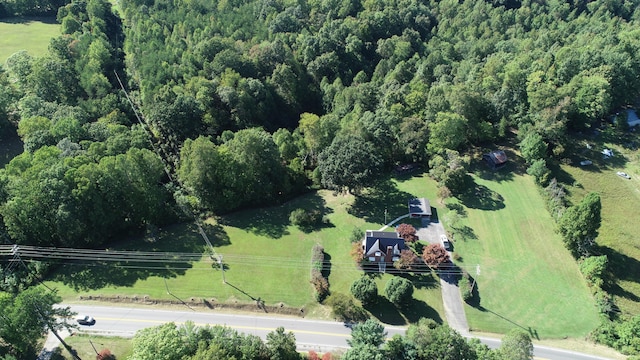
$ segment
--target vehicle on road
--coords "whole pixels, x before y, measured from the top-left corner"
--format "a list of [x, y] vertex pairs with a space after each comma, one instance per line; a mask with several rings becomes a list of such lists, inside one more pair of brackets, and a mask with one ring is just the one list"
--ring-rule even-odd
[[616, 174], [621, 177], [625, 178], [626, 179], [631, 179], [631, 176], [624, 172], [618, 171]]
[[444, 248], [448, 251], [452, 251], [452, 245], [450, 241], [447, 237], [446, 235], [441, 235], [440, 238], [441, 243]]
[[76, 322], [81, 325], [91, 325], [95, 324], [95, 320], [93, 317], [86, 315], [78, 315], [76, 318]]

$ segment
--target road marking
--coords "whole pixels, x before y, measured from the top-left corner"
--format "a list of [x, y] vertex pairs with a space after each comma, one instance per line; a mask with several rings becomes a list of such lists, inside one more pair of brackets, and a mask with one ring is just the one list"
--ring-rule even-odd
[[[276, 330], [276, 328], [264, 327], [250, 326], [236, 325], [204, 323], [192, 322], [198, 326], [215, 325], [224, 326], [230, 328], [236, 329], [251, 330], [274, 331]], [[101, 318], [96, 318], [96, 322], [98, 320], [106, 321], [107, 320], [113, 321], [130, 322], [147, 323], [164, 324], [170, 321], [150, 320], [134, 319], [112, 318]], [[315, 335], [319, 335], [339, 337], [349, 338], [352, 334], [341, 334], [325, 332], [314, 331], [306, 330], [291, 330], [285, 329], [294, 333], [299, 333]], [[181, 322], [173, 322], [177, 325], [181, 325], [186, 323], [185, 321]]]

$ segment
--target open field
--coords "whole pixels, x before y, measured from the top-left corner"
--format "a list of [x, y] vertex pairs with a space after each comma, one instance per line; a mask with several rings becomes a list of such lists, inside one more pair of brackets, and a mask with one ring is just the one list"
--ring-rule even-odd
[[[406, 212], [406, 198], [411, 195], [400, 191], [390, 181], [385, 191], [366, 194], [354, 201], [353, 196], [322, 191], [305, 195], [278, 207], [248, 210], [211, 220], [206, 231], [218, 253], [223, 257], [225, 285], [217, 263], [206, 256], [198, 262], [151, 266], [124, 262], [118, 267], [68, 265], [64, 271], [67, 275], [66, 284], [51, 282], [66, 300], [75, 300], [80, 295], [148, 296], [155, 299], [173, 299], [167, 290], [180, 299], [203, 298], [211, 301], [249, 303], [259, 299], [269, 305], [283, 304], [295, 308], [304, 308], [306, 314], [327, 318], [327, 312], [316, 304], [310, 278], [311, 249], [315, 243], [323, 245], [330, 261], [329, 281], [331, 291], [348, 294], [351, 283], [362, 274], [349, 255], [351, 247], [349, 239], [354, 228], [377, 229], [381, 227], [384, 217], [384, 208], [377, 205], [392, 201], [387, 208], [390, 220]], [[444, 321], [442, 302], [438, 280], [429, 274], [412, 278], [417, 287], [411, 309], [401, 313], [385, 301], [369, 309], [374, 316], [389, 324], [403, 324], [418, 320], [422, 315]], [[163, 230], [157, 242], [131, 241], [113, 248], [181, 252], [202, 252], [205, 244], [192, 226], [180, 225]], [[325, 214], [327, 221], [320, 230], [305, 232], [289, 224], [288, 213], [299, 207], [319, 209]], [[391, 275], [383, 275], [377, 279], [381, 296]], [[416, 182], [425, 180], [417, 177]]]
[[0, 64], [4, 64], [7, 58], [18, 51], [25, 50], [32, 56], [40, 56], [46, 53], [51, 38], [60, 35], [59, 26], [54, 18], [6, 18], [0, 20], [0, 52]]
[[[81, 334], [83, 335], [76, 335], [65, 338], [65, 342], [71, 346], [77, 353], [78, 357], [82, 359], [92, 359], [96, 357], [96, 353], [93, 347], [99, 352], [107, 348], [118, 359], [126, 359], [132, 354], [132, 344], [131, 339], [116, 337], [109, 337]], [[66, 359], [73, 359], [69, 352], [61, 347], [59, 348], [62, 349], [61, 355]]]
[[[468, 217], [463, 221], [471, 230], [465, 241], [454, 241], [454, 249], [462, 258], [461, 264], [476, 278], [480, 301], [479, 306], [466, 306], [467, 317], [472, 330], [504, 333], [515, 326], [529, 332], [534, 339], [574, 337], [583, 337], [598, 325], [598, 317], [593, 299], [579, 271], [576, 263], [563, 245], [560, 237], [554, 231], [554, 222], [544, 206], [544, 202], [531, 177], [515, 173], [514, 169], [506, 168], [497, 173], [484, 173], [483, 178], [473, 176], [476, 186], [475, 195], [461, 200]], [[480, 264], [480, 275], [476, 275], [476, 264]]]
[[[602, 139], [591, 140], [599, 150], [584, 154], [583, 158], [593, 159], [594, 164], [586, 167], [563, 165], [564, 177], [563, 181], [570, 184], [577, 181], [582, 187], [569, 187], [570, 200], [575, 204], [579, 202], [588, 192], [595, 191], [600, 194], [602, 206], [602, 224], [596, 241], [601, 247], [597, 253], [608, 255], [609, 267], [618, 283], [605, 289], [615, 296], [616, 303], [624, 315], [640, 315], [640, 242], [637, 219], [640, 213], [640, 151], [624, 148], [618, 144], [630, 141], [629, 137], [637, 139], [637, 135], [626, 134], [626, 140], [618, 138], [610, 129], [603, 134]], [[611, 159], [604, 160], [598, 151], [604, 147], [613, 149], [615, 156]], [[629, 181], [616, 175], [616, 171], [624, 171], [632, 177]]]

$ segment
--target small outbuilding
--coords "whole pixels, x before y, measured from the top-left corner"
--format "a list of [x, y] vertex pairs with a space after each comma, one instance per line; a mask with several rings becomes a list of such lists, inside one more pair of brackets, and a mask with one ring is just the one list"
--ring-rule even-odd
[[409, 214], [411, 218], [422, 218], [431, 219], [432, 212], [429, 200], [425, 198], [416, 198], [408, 200], [408, 206]]
[[501, 150], [495, 150], [491, 152], [483, 155], [483, 159], [488, 165], [488, 166], [494, 170], [499, 169], [503, 167], [507, 164], [508, 159], [506, 153]]

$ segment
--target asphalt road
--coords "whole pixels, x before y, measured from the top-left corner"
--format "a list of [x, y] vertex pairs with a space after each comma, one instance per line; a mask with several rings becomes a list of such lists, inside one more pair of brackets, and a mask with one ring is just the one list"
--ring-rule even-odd
[[[94, 317], [97, 321], [91, 326], [80, 326], [80, 332], [86, 332], [117, 336], [133, 336], [135, 332], [146, 327], [156, 326], [168, 322], [173, 322], [179, 325], [189, 320], [199, 325], [224, 325], [244, 333], [253, 334], [265, 339], [267, 333], [274, 331], [277, 327], [281, 326], [294, 333], [300, 349], [324, 352], [348, 347], [346, 341], [350, 336], [350, 328], [343, 323], [335, 322], [303, 319], [292, 317], [277, 317], [258, 315], [254, 316], [218, 313], [214, 311], [208, 312], [165, 310], [154, 309], [77, 305], [70, 305], [72, 311]], [[558, 349], [541, 346], [535, 346], [534, 352], [537, 359], [564, 360], [601, 360], [605, 358]], [[404, 334], [406, 329], [401, 327], [385, 327], [389, 337], [395, 334]], [[482, 342], [493, 348], [499, 347], [500, 339], [480, 338]]]

